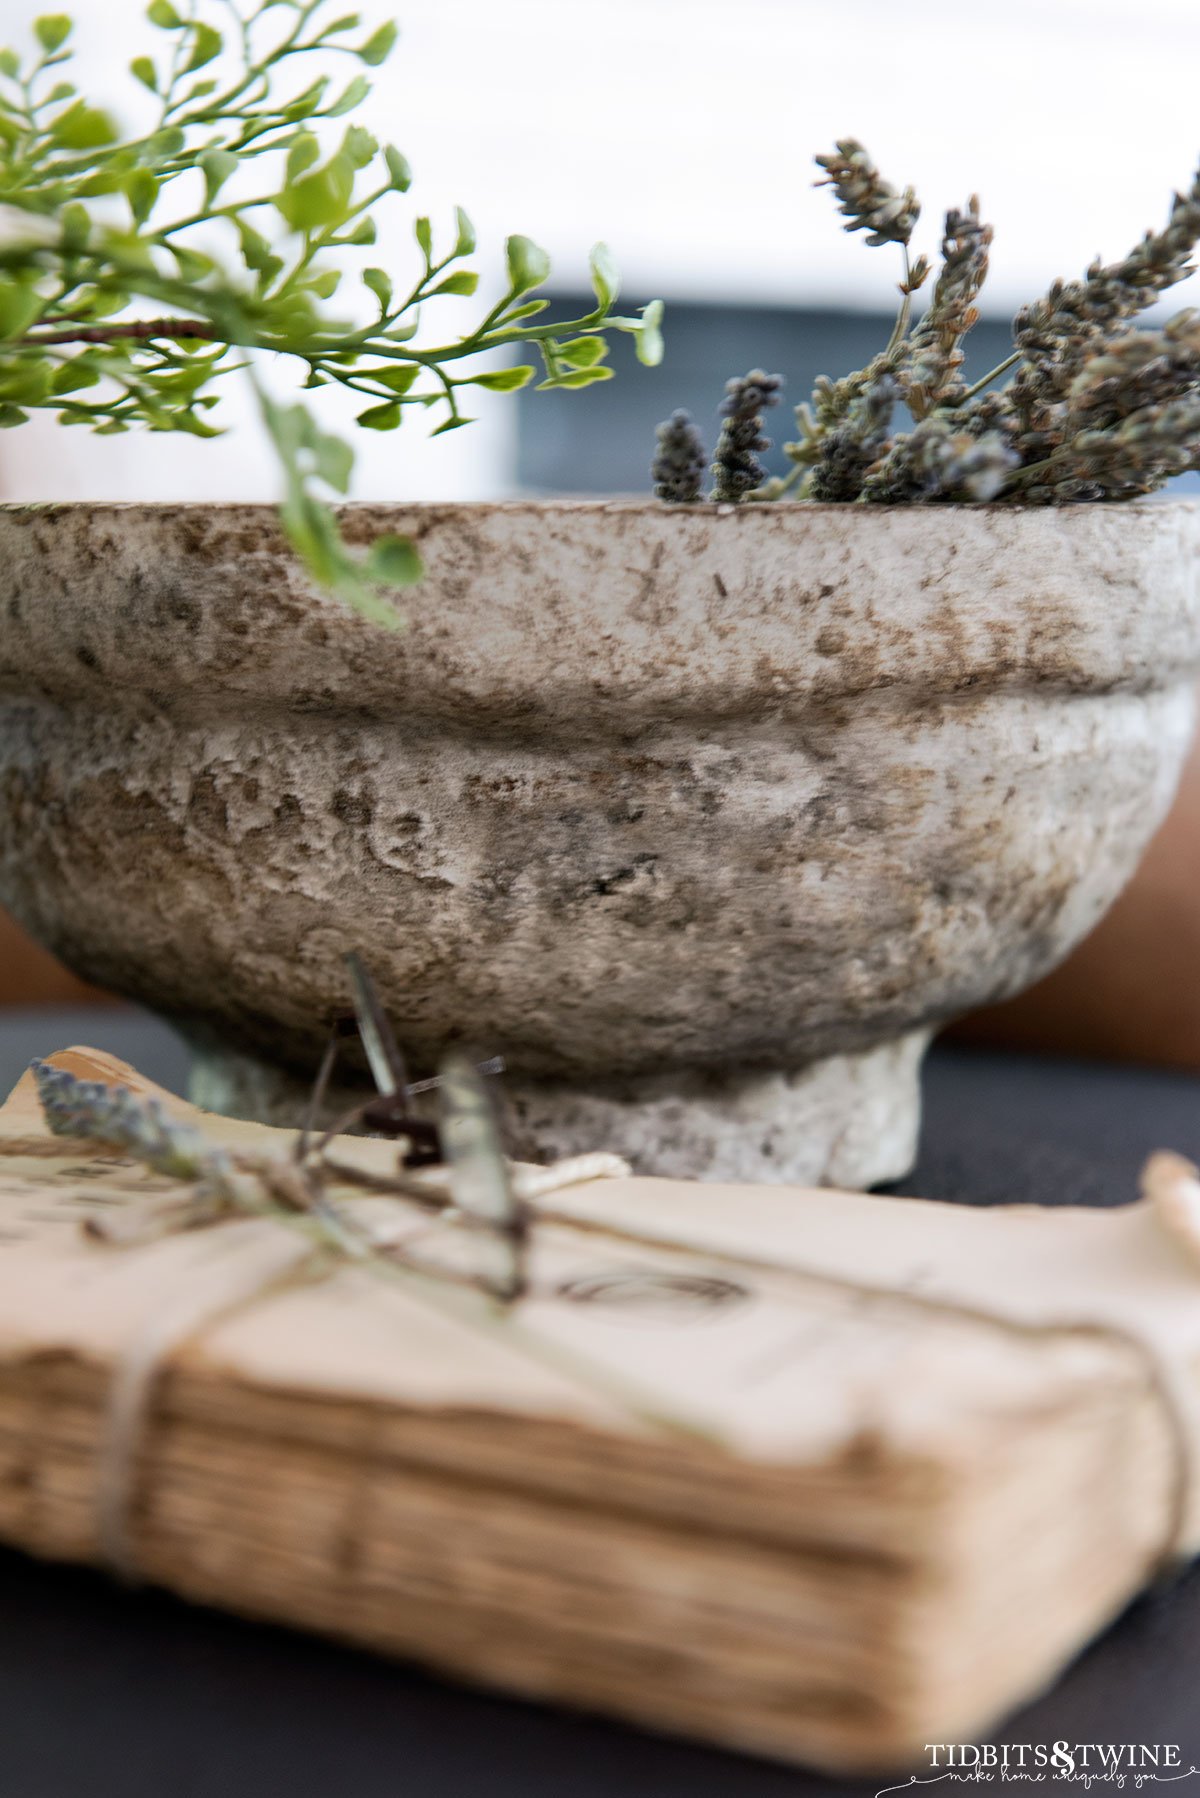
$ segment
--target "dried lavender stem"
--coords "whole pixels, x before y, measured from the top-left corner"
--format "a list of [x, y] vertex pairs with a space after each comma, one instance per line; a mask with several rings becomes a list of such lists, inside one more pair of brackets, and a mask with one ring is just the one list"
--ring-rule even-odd
[[960, 397], [951, 403], [956, 406], [962, 406], [979, 394], [1000, 376], [1022, 361], [1021, 351], [1015, 351], [969, 387]]

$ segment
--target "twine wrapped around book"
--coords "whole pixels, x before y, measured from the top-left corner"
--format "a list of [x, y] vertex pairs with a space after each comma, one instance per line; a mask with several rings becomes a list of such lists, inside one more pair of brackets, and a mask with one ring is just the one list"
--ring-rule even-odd
[[[133, 1531], [139, 1460], [153, 1408], [155, 1388], [176, 1352], [241, 1309], [302, 1281], [326, 1277], [336, 1264], [328, 1250], [295, 1241], [283, 1244], [275, 1265], [248, 1264], [236, 1250], [213, 1261], [213, 1279], [199, 1284], [181, 1301], [176, 1297], [147, 1323], [122, 1354], [110, 1385], [98, 1465], [95, 1505], [99, 1549], [108, 1567], [129, 1583], [139, 1578]], [[1151, 1571], [1160, 1578], [1175, 1571], [1186, 1556], [1188, 1519], [1198, 1479], [1195, 1400], [1180, 1369], [1148, 1338], [1108, 1320], [1052, 1319], [1034, 1323], [989, 1308], [865, 1281], [839, 1280], [822, 1269], [793, 1269], [789, 1270], [826, 1286], [838, 1286], [859, 1297], [889, 1301], [942, 1316], [953, 1316], [1030, 1339], [1065, 1337], [1121, 1345], [1139, 1360], [1169, 1429], [1171, 1469], [1165, 1519]], [[1142, 1184], [1150, 1208], [1200, 1265], [1200, 1181], [1195, 1168], [1173, 1156], [1159, 1155], [1149, 1162]], [[617, 1227], [610, 1234], [631, 1247], [681, 1252], [679, 1243]], [[595, 1376], [610, 1397], [613, 1383], [597, 1370], [568, 1360], [564, 1369], [587, 1381]], [[653, 1417], [653, 1404], [642, 1395], [618, 1392], [642, 1418]], [[541, 1206], [540, 1221], [572, 1224], [570, 1215]], [[752, 1272], [767, 1268], [747, 1258], [721, 1257]], [[514, 1320], [498, 1326], [523, 1341]], [[657, 1420], [689, 1431], [685, 1421]], [[586, 1175], [587, 1165], [581, 1157], [575, 1166]]]
[[[632, 1389], [605, 1368], [528, 1332], [515, 1314], [462, 1289], [434, 1271], [382, 1261], [374, 1244], [321, 1197], [316, 1210], [287, 1210], [296, 1167], [284, 1161], [213, 1159], [207, 1148], [209, 1176], [235, 1181], [236, 1207], [206, 1215], [202, 1193], [175, 1207], [171, 1229], [218, 1215], [230, 1220], [212, 1235], [214, 1253], [189, 1275], [188, 1290], [153, 1312], [120, 1355], [110, 1383], [98, 1458], [94, 1504], [98, 1547], [108, 1566], [128, 1580], [138, 1576], [134, 1531], [139, 1465], [159, 1381], [180, 1349], [240, 1310], [295, 1284], [324, 1278], [347, 1260], [369, 1263], [405, 1280], [409, 1291], [469, 1324], [502, 1332], [506, 1342], [625, 1406], [639, 1420], [721, 1447], [703, 1427], [664, 1413], [651, 1394]], [[1183, 1369], [1146, 1333], [1111, 1318], [1079, 1316], [1036, 1318], [1006, 1313], [1003, 1308], [848, 1276], [791, 1260], [787, 1272], [828, 1288], [1005, 1331], [1024, 1339], [1071, 1338], [1118, 1345], [1137, 1357], [1169, 1429], [1171, 1467], [1166, 1513], [1153, 1565], [1161, 1573], [1186, 1555], [1192, 1501], [1198, 1486], [1196, 1400]], [[629, 1171], [612, 1156], [582, 1156], [546, 1169], [508, 1169], [528, 1192], [529, 1221], [597, 1232], [638, 1249], [707, 1260], [713, 1251], [681, 1234], [649, 1231], [594, 1214], [586, 1219], [546, 1201], [557, 1191]], [[1200, 1277], [1200, 1176], [1190, 1162], [1161, 1153], [1148, 1162], [1142, 1181], [1143, 1204], [1136, 1208]], [[160, 1108], [135, 1125], [161, 1134], [150, 1145], [151, 1154], [195, 1155], [200, 1133], [165, 1117]], [[272, 1238], [265, 1256], [260, 1232], [255, 1254], [245, 1254], [246, 1214], [273, 1217], [300, 1227]], [[447, 1169], [421, 1169], [417, 1203], [454, 1205]], [[780, 1271], [766, 1260], [721, 1249], [721, 1264], [761, 1275]], [[84, 1227], [112, 1242], [132, 1238], [92, 1220]], [[58, 1118], [82, 1120], [78, 1106]]]
[[182, 1299], [176, 1296], [154, 1314], [121, 1353], [109, 1384], [97, 1457], [94, 1505], [97, 1544], [102, 1561], [119, 1579], [134, 1585], [139, 1576], [132, 1530], [139, 1456], [151, 1416], [156, 1387], [174, 1356], [188, 1343], [246, 1306], [308, 1278], [321, 1277], [325, 1258], [310, 1246], [290, 1240], [279, 1266], [266, 1269], [235, 1252], [214, 1263], [215, 1283], [200, 1281]]
[[[296, 1285], [328, 1277], [344, 1261], [362, 1262], [411, 1281], [429, 1298], [437, 1289], [436, 1276], [419, 1269], [380, 1261], [367, 1242], [339, 1223], [337, 1213], [325, 1208], [323, 1240], [280, 1237], [278, 1251], [265, 1266], [239, 1254], [239, 1243], [207, 1265], [213, 1279], [192, 1277], [183, 1298], [176, 1296], [151, 1316], [122, 1352], [110, 1381], [98, 1454], [95, 1505], [97, 1544], [105, 1564], [126, 1583], [137, 1583], [138, 1569], [132, 1526], [135, 1505], [139, 1456], [152, 1413], [156, 1385], [168, 1369], [172, 1357], [192, 1341], [241, 1310]], [[628, 1165], [605, 1153], [572, 1157], [550, 1167], [524, 1170], [531, 1177], [523, 1183], [533, 1193], [550, 1193], [560, 1186], [628, 1174]], [[282, 1163], [258, 1174], [268, 1195], [293, 1173]], [[613, 1394], [653, 1422], [653, 1407], [640, 1405], [635, 1395], [623, 1391]], [[420, 1182], [425, 1195], [437, 1194], [439, 1183], [434, 1169]], [[95, 1237], [112, 1241], [111, 1231], [90, 1220], [85, 1229]], [[609, 1390], [614, 1386], [597, 1370], [581, 1369]], [[509, 1328], [518, 1343], [526, 1341], [523, 1333]], [[441, 1296], [453, 1303], [449, 1286]], [[175, 1227], [187, 1227], [182, 1213]]]

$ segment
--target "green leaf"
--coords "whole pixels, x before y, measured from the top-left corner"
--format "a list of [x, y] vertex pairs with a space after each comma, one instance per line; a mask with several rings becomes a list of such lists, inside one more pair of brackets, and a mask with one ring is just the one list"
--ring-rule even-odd
[[641, 325], [636, 337], [635, 344], [637, 358], [643, 365], [653, 367], [661, 363], [664, 351], [664, 343], [661, 328], [664, 306], [662, 300], [655, 300], [642, 309]]
[[171, 245], [170, 252], [176, 263], [180, 278], [190, 283], [199, 281], [212, 274], [215, 266], [212, 258], [189, 247], [175, 243]]
[[43, 301], [33, 285], [25, 282], [0, 279], [0, 339], [10, 340], [21, 336], [39, 315], [43, 307]]
[[329, 240], [331, 244], [359, 247], [375, 244], [377, 237], [377, 230], [374, 220], [368, 217], [359, 221], [350, 231]]
[[470, 296], [477, 290], [479, 278], [477, 272], [464, 270], [452, 273], [439, 282], [430, 292], [430, 296], [442, 294]]
[[435, 428], [429, 435], [433, 437], [444, 434], [476, 421], [462, 416], [453, 416]]
[[545, 310], [550, 304], [549, 300], [543, 298], [527, 302], [521, 306], [506, 312], [503, 316], [503, 323], [507, 325], [524, 320]]
[[506, 256], [511, 294], [518, 295], [537, 287], [549, 277], [551, 263], [548, 254], [529, 238], [521, 235], [513, 235], [506, 240]]
[[296, 134], [290, 145], [286, 161], [286, 178], [289, 183], [295, 181], [309, 168], [319, 161], [320, 147], [319, 141], [313, 132], [304, 131]]
[[417, 378], [420, 371], [419, 365], [413, 364], [393, 365], [365, 368], [360, 371], [365, 377], [399, 395], [407, 393]]
[[205, 179], [206, 191], [206, 205], [210, 206], [227, 180], [234, 174], [239, 165], [239, 159], [233, 152], [218, 148], [212, 148], [201, 153], [197, 160]]
[[41, 16], [35, 19], [33, 29], [40, 45], [47, 54], [53, 54], [69, 37], [73, 28], [72, 20], [66, 14], [50, 14]]
[[304, 283], [309, 291], [322, 299], [330, 299], [341, 281], [341, 271], [334, 269], [320, 271]]
[[412, 174], [410, 166], [404, 155], [395, 146], [389, 145], [384, 148], [384, 157], [393, 188], [400, 192], [407, 192], [411, 184]]
[[385, 270], [374, 267], [369, 267], [362, 271], [362, 282], [374, 295], [379, 302], [381, 316], [386, 314], [392, 298], [393, 284]]
[[45, 358], [35, 361], [24, 358], [0, 368], [0, 399], [20, 405], [38, 405], [49, 395], [54, 366]]
[[[150, 243], [139, 236], [136, 230], [111, 228], [106, 232], [106, 244], [126, 266], [126, 276], [129, 268], [134, 268], [140, 273], [153, 274], [155, 267]], [[125, 295], [126, 304], [128, 299], [128, 289]]]
[[376, 539], [371, 546], [366, 561], [366, 572], [369, 579], [388, 586], [406, 586], [414, 584], [420, 580], [424, 571], [420, 555], [410, 540], [394, 535], [385, 535]]
[[20, 70], [20, 60], [16, 53], [8, 48], [0, 49], [0, 74], [12, 79], [18, 77]]
[[505, 392], [514, 391], [523, 387], [532, 379], [536, 372], [535, 368], [529, 365], [515, 365], [503, 369], [470, 377], [470, 384], [490, 391]]
[[606, 244], [600, 242], [593, 246], [589, 259], [589, 265], [592, 283], [596, 296], [599, 310], [606, 312], [610, 311], [619, 293], [620, 282], [616, 265]]
[[90, 106], [80, 98], [52, 121], [49, 131], [53, 141], [61, 147], [73, 150], [84, 150], [102, 147], [115, 142], [118, 135], [116, 126], [107, 113]]
[[371, 93], [371, 86], [364, 76], [359, 75], [354, 78], [334, 103], [326, 109], [326, 115], [331, 118], [341, 117], [354, 110]]
[[[64, 251], [68, 254], [77, 254], [87, 246], [90, 237], [91, 223], [87, 209], [76, 200], [63, 208], [60, 219]], [[122, 295], [118, 303], [122, 306], [125, 302]]]
[[273, 253], [267, 240], [240, 217], [234, 220], [239, 237], [243, 259], [250, 270], [260, 275], [265, 283], [270, 283], [283, 268], [283, 260]]
[[147, 169], [135, 169], [123, 178], [122, 184], [134, 218], [139, 225], [144, 223], [152, 211], [158, 196], [159, 180]]
[[212, 61], [223, 49], [223, 37], [215, 28], [201, 21], [196, 21], [192, 27], [192, 49], [184, 68], [184, 73], [194, 72]]
[[378, 143], [374, 136], [363, 127], [353, 124], [346, 131], [340, 151], [356, 170], [364, 168], [371, 162], [378, 150]]
[[156, 66], [151, 58], [147, 56], [141, 56], [134, 59], [129, 65], [131, 72], [138, 81], [152, 92], [158, 94], [158, 76]]
[[299, 95], [295, 96], [281, 111], [281, 116], [290, 121], [310, 116], [317, 110], [328, 86], [328, 77], [321, 77]]
[[65, 394], [97, 385], [100, 380], [100, 374], [95, 366], [85, 359], [86, 352], [58, 366], [52, 378], [52, 391], [56, 394]]
[[422, 252], [427, 265], [432, 261], [432, 229], [430, 219], [425, 216], [419, 216], [414, 223], [414, 235], [417, 243]]
[[[81, 309], [85, 309], [89, 319], [95, 321], [111, 315], [122, 310], [127, 303], [124, 295], [105, 293], [95, 288], [83, 289], [80, 298]], [[78, 211], [83, 212], [83, 208], [79, 207]]]
[[614, 370], [608, 367], [583, 368], [550, 377], [539, 384], [539, 391], [558, 388], [571, 389], [583, 388], [599, 381], [605, 381], [613, 378]]
[[369, 408], [357, 415], [357, 423], [365, 428], [380, 431], [389, 431], [398, 427], [402, 420], [402, 409], [398, 402], [386, 402]]
[[476, 246], [476, 234], [471, 220], [461, 207], [455, 207], [455, 213], [457, 234], [453, 255], [457, 257], [471, 254]]
[[322, 432], [313, 424], [307, 436], [308, 446], [312, 454], [315, 473], [336, 491], [345, 494], [348, 490], [353, 469], [354, 455], [350, 446], [340, 439], [330, 434]]
[[168, 421], [158, 428], [167, 429], [191, 435], [204, 439], [211, 439], [223, 435], [219, 428], [209, 425], [189, 409], [184, 408], [170, 413]]
[[0, 405], [0, 428], [6, 429], [14, 427], [26, 422], [28, 417], [27, 413], [16, 406], [5, 403]]
[[308, 231], [327, 225], [340, 223], [345, 217], [353, 195], [354, 169], [344, 156], [335, 155], [328, 163], [284, 190], [273, 202], [293, 231]]
[[181, 127], [169, 126], [153, 134], [146, 147], [150, 157], [156, 160], [169, 158], [174, 156], [184, 149], [187, 139]]
[[362, 22], [360, 14], [348, 14], [340, 17], [322, 28], [321, 35], [323, 39], [344, 31], [357, 29]]
[[378, 66], [383, 63], [391, 52], [398, 38], [398, 27], [395, 22], [388, 22], [377, 29], [357, 52], [362, 61], [371, 66]]
[[608, 353], [608, 347], [603, 338], [597, 336], [577, 338], [561, 345], [558, 350], [558, 359], [572, 367], [581, 368], [591, 367], [604, 360]]
[[185, 22], [169, 0], [151, 0], [146, 15], [150, 22], [160, 29], [175, 30], [182, 28]]
[[289, 346], [323, 330], [327, 334], [337, 329], [332, 322], [322, 320], [314, 305], [312, 295], [304, 289], [286, 286], [280, 293], [270, 298], [261, 316], [258, 328], [261, 335], [277, 346]]

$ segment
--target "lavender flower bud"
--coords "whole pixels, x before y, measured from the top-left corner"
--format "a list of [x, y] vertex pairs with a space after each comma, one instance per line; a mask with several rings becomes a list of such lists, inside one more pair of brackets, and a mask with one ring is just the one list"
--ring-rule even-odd
[[223, 1148], [212, 1144], [195, 1128], [171, 1117], [157, 1099], [136, 1097], [128, 1088], [79, 1079], [68, 1071], [36, 1058], [31, 1064], [44, 1116], [53, 1135], [93, 1139], [120, 1149], [156, 1171], [178, 1179], [195, 1182], [232, 1199], [239, 1186], [231, 1158]]
[[776, 404], [783, 384], [780, 376], [754, 370], [744, 376], [726, 382], [726, 397], [719, 410], [724, 421], [712, 468], [714, 480], [713, 500], [726, 503], [738, 503], [763, 482], [765, 472], [757, 458], [757, 453], [770, 447], [770, 440], [762, 434], [762, 412]]
[[655, 428], [658, 446], [651, 470], [656, 497], [668, 503], [689, 503], [699, 500], [707, 458], [707, 452], [699, 432], [688, 411], [680, 409]]
[[815, 185], [832, 185], [839, 201], [839, 211], [851, 221], [843, 228], [848, 231], [867, 230], [867, 243], [875, 247], [890, 242], [907, 246], [921, 211], [912, 187], [899, 194], [880, 174], [862, 145], [854, 138], [837, 141], [835, 152], [816, 156], [815, 161], [826, 173], [826, 179]]

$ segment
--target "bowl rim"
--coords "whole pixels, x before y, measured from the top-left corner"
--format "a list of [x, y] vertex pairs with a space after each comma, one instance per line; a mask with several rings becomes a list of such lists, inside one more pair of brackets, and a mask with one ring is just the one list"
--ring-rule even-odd
[[[704, 500], [671, 506], [649, 495], [513, 495], [504, 497], [464, 499], [347, 499], [330, 502], [330, 509], [339, 516], [386, 512], [428, 514], [460, 512], [476, 515], [534, 513], [638, 514], [679, 520], [726, 517], [767, 519], [856, 515], [866, 520], [919, 516], [932, 519], [958, 515], [1041, 516], [1081, 520], [1097, 515], [1161, 515], [1200, 511], [1200, 497], [1193, 499], [1149, 495], [1129, 499], [1050, 505], [1006, 501], [878, 504], [795, 500], [737, 504]], [[280, 503], [272, 500], [207, 499], [73, 499], [0, 501], [0, 516], [15, 517], [62, 512], [77, 514], [113, 512], [149, 515], [232, 513], [277, 515]]]

